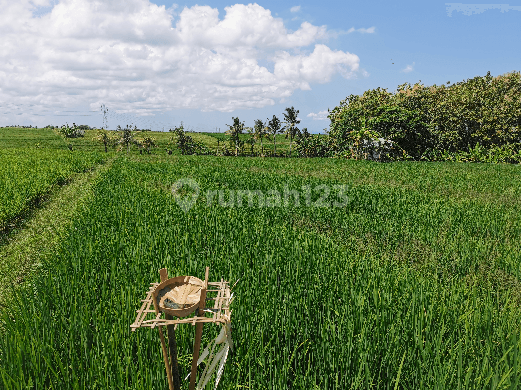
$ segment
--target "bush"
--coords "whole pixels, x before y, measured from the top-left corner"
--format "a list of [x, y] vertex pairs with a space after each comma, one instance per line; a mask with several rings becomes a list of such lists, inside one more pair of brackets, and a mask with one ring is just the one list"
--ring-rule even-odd
[[211, 150], [206, 147], [203, 143], [195, 141], [192, 137], [188, 136], [185, 132], [182, 125], [168, 131], [175, 133], [171, 140], [174, 142], [181, 152], [181, 154], [188, 155], [206, 155], [213, 154]]
[[[328, 114], [331, 121], [327, 142], [305, 141], [303, 153], [308, 156], [319, 155], [341, 155], [355, 158], [372, 155], [363, 150], [380, 138], [393, 144], [394, 152], [388, 155], [393, 158], [420, 160], [459, 159], [464, 158], [473, 161], [516, 161], [519, 150], [518, 145], [521, 141], [521, 72], [514, 72], [492, 78], [489, 71], [485, 77], [478, 77], [446, 87], [444, 85], [427, 87], [420, 83], [399, 85], [395, 94], [381, 88], [365, 91], [362, 96], [350, 95]], [[326, 143], [329, 150], [323, 150]]]
[[75, 138], [84, 137], [85, 131], [85, 129], [81, 128], [74, 123], [72, 127], [69, 127], [68, 124], [64, 125], [60, 128], [58, 130], [59, 133], [66, 138]]
[[296, 152], [299, 157], [328, 157], [331, 155], [329, 146], [327, 142], [327, 138], [323, 136], [316, 135], [312, 135], [308, 133], [308, 134], [297, 137], [296, 142]]

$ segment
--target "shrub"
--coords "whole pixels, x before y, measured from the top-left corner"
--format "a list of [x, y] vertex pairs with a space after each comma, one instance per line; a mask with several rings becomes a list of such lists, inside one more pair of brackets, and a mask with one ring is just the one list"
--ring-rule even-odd
[[207, 155], [212, 154], [211, 150], [204, 145], [203, 143], [195, 141], [191, 136], [186, 135], [184, 129], [182, 124], [181, 126], [168, 130], [175, 134], [171, 139], [176, 145], [181, 152], [181, 154], [188, 155]]
[[84, 137], [85, 131], [85, 129], [81, 128], [74, 123], [72, 127], [69, 127], [68, 124], [64, 125], [60, 128], [58, 130], [59, 134], [65, 137], [66, 138], [75, 138]]

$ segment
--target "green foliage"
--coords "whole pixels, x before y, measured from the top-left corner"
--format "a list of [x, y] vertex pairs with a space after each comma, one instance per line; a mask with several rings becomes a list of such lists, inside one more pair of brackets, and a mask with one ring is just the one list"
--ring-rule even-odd
[[168, 130], [173, 133], [172, 140], [176, 145], [182, 154], [187, 155], [207, 155], [212, 153], [210, 149], [209, 149], [201, 142], [194, 141], [192, 137], [186, 134], [184, 130], [182, 123], [181, 126]]
[[280, 119], [275, 115], [273, 115], [272, 119], [268, 121], [268, 132], [271, 136], [273, 140], [274, 148], [273, 156], [277, 156], [276, 149], [276, 135], [283, 132], [282, 131], [281, 125], [282, 126]]
[[306, 130], [301, 136], [297, 138], [296, 145], [296, 149], [298, 157], [330, 157], [330, 148], [328, 144], [328, 140], [326, 137], [314, 134], [314, 135], [311, 134]]
[[116, 142], [117, 142], [117, 138], [111, 134], [108, 130], [102, 129], [98, 129], [95, 138], [104, 145], [105, 152], [107, 153], [108, 151], [108, 147], [111, 146], [115, 146]]
[[251, 148], [251, 155], [254, 156], [254, 147], [256, 143], [257, 139], [255, 134], [255, 130], [254, 129], [250, 127], [246, 127], [246, 130], [249, 137], [248, 138], [248, 139], [244, 142], [249, 144]]
[[380, 88], [364, 92], [362, 96], [350, 95], [331, 111], [329, 117], [331, 121], [328, 141], [331, 155], [344, 155], [347, 151], [355, 158], [359, 157], [359, 146], [362, 140], [371, 141], [381, 137], [392, 142], [395, 147], [394, 157], [418, 160], [433, 160], [444, 156], [469, 153], [478, 145], [495, 155], [499, 148], [511, 151], [510, 155], [501, 158], [514, 161], [520, 150], [518, 146], [521, 142], [521, 73], [515, 72], [493, 78], [489, 73], [484, 77], [478, 77], [447, 87], [443, 85], [427, 87], [419, 83], [412, 86], [406, 83], [399, 86], [395, 95]]
[[259, 141], [261, 145], [261, 156], [264, 156], [264, 150], [263, 139], [265, 138], [269, 138], [269, 133], [268, 131], [269, 129], [267, 125], [267, 120], [265, 124], [261, 119], [256, 119], [254, 127], [255, 139]]
[[64, 125], [60, 128], [58, 129], [58, 133], [64, 137], [67, 138], [73, 138], [84, 137], [85, 131], [86, 130], [85, 126], [77, 126], [74, 122], [72, 127], [69, 127], [68, 124]]
[[138, 140], [140, 147], [146, 152], [144, 153], [150, 154], [152, 148], [157, 147], [157, 144], [155, 138], [150, 136], [145, 136]]
[[444, 152], [434, 155], [434, 159], [438, 161], [467, 162], [494, 163], [508, 163], [521, 164], [521, 144], [508, 144], [500, 146], [492, 146], [487, 149], [478, 143], [475, 147], [471, 148], [466, 152], [465, 151], [452, 153], [450, 152]]
[[[42, 264], [41, 270], [0, 313], [3, 330], [0, 334], [0, 383], [2, 388], [59, 388], [146, 389], [167, 387], [157, 330], [141, 329], [134, 333], [128, 329], [151, 282], [159, 281], [158, 269], [168, 267], [169, 274], [203, 276], [205, 266], [210, 266], [210, 280], [238, 280], [232, 314], [234, 352], [229, 358], [219, 388], [375, 389], [493, 389], [518, 387], [521, 310], [519, 288], [520, 267], [521, 209], [518, 167], [417, 163], [376, 164], [369, 162], [332, 159], [224, 159], [211, 156], [177, 156], [151, 161], [149, 156], [121, 156], [96, 184], [92, 201], [75, 221], [68, 238], [57, 252]], [[303, 198], [299, 206], [263, 208], [207, 206], [206, 190], [223, 190], [228, 201], [237, 189], [277, 190], [311, 188], [311, 205], [322, 195], [316, 185], [348, 184], [345, 208], [305, 207]], [[189, 176], [201, 185], [201, 195], [193, 209], [184, 214], [169, 191], [172, 182]], [[176, 330], [181, 376], [188, 374], [193, 343], [193, 326], [181, 324]], [[217, 335], [218, 328], [208, 323], [204, 328], [203, 346]]]
[[120, 138], [116, 141], [116, 145], [120, 145], [121, 148], [126, 148], [127, 153], [129, 153], [131, 145], [135, 145], [139, 147], [139, 142], [136, 138], [135, 140], [134, 134], [135, 130], [130, 126], [126, 124], [125, 128], [121, 128], [118, 124], [117, 129], [120, 133]]
[[235, 156], [239, 155], [239, 150], [243, 148], [244, 142], [241, 140], [240, 135], [243, 134], [245, 127], [244, 122], [240, 122], [239, 117], [232, 117], [233, 121], [233, 125], [227, 125], [229, 129], [228, 129], [226, 133], [229, 137], [230, 145], [235, 148]]
[[289, 156], [291, 156], [291, 148], [293, 140], [296, 137], [301, 133], [297, 126], [301, 122], [298, 118], [299, 110], [296, 110], [293, 106], [286, 108], [284, 114], [283, 112], [284, 118], [284, 125], [283, 129], [285, 130], [285, 134], [286, 138], [290, 137]]

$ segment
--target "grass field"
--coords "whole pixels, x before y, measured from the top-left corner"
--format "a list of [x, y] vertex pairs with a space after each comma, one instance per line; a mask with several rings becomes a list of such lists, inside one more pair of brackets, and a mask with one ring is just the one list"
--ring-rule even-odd
[[[219, 389], [519, 389], [521, 310], [521, 167], [512, 165], [401, 162], [389, 164], [333, 159], [285, 159], [167, 155], [158, 151], [155, 155], [111, 154], [115, 160], [95, 179], [89, 196], [72, 221], [67, 236], [26, 282], [17, 287], [12, 301], [1, 309], [0, 358], [0, 387], [7, 389], [44, 388], [69, 389], [163, 389], [167, 388], [157, 332], [141, 329], [132, 334], [129, 327], [150, 282], [158, 281], [158, 268], [167, 267], [170, 275], [204, 276], [204, 266], [210, 266], [210, 279], [238, 280], [232, 318], [235, 351], [228, 360]], [[194, 207], [184, 213], [169, 189], [181, 178], [191, 178], [200, 185], [200, 195]], [[189, 370], [194, 328], [187, 325], [177, 328], [180, 368], [183, 379]], [[244, 201], [240, 207], [234, 197], [239, 190], [279, 191], [281, 204], [272, 191], [270, 207]], [[332, 189], [327, 201], [341, 200], [337, 185], [343, 185], [347, 199], [343, 207], [315, 207], [325, 187]], [[284, 190], [299, 192], [299, 204], [284, 205]], [[217, 335], [217, 328], [207, 324], [203, 345]], [[223, 202], [208, 202], [209, 191], [222, 191]], [[84, 155], [80, 147], [72, 154]]]

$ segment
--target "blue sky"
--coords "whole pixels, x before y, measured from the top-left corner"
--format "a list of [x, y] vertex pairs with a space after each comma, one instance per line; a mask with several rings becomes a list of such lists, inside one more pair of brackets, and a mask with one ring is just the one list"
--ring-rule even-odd
[[0, 19], [0, 125], [60, 125], [66, 122], [102, 126], [102, 118], [99, 108], [103, 102], [109, 109], [109, 128], [131, 123], [156, 130], [168, 129], [183, 122], [187, 128], [199, 131], [223, 131], [236, 115], [250, 127], [256, 119], [271, 118], [274, 114], [280, 117], [286, 107], [293, 106], [300, 111], [301, 125], [316, 134], [329, 126], [326, 112], [350, 94], [362, 94], [365, 90], [380, 87], [394, 91], [399, 84], [421, 82], [426, 85], [453, 83], [490, 72], [494, 75], [521, 70], [521, 4], [485, 4], [430, 2], [370, 2], [322, 1], [235, 3], [216, 1], [175, 3], [167, 1], [132, 0], [96, 1], [21, 0], [15, 3], [0, 0], [4, 11]]

